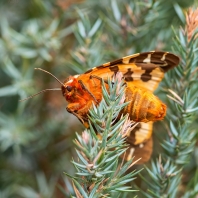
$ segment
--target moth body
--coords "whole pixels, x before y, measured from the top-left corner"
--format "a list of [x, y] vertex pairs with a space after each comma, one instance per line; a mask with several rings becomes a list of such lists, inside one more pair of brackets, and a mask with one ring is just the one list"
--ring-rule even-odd
[[[79, 76], [85, 80], [81, 82], [81, 80], [77, 78], [70, 77], [70, 79], [64, 83], [64, 88], [62, 85], [62, 91], [64, 96], [68, 103], [67, 110], [71, 113], [77, 114], [83, 124], [88, 128], [88, 113], [89, 109], [91, 109], [93, 104], [98, 105], [102, 99], [102, 89], [101, 80], [96, 79], [92, 78], [86, 77], [86, 73]], [[166, 113], [166, 105], [157, 97], [150, 91], [146, 89], [132, 85], [127, 83], [126, 91], [125, 92], [126, 102], [130, 102], [121, 112], [120, 114], [129, 114], [130, 119], [137, 122], [145, 122], [161, 120], [163, 119]], [[108, 88], [107, 84], [106, 86], [107, 90]]]

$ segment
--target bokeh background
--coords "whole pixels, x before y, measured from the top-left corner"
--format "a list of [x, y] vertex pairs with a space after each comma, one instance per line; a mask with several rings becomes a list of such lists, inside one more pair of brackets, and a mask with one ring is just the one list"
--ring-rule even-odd
[[[63, 82], [69, 75], [80, 74], [97, 65], [135, 53], [152, 50], [162, 50], [171, 51], [174, 34], [172, 27], [176, 30], [185, 25], [185, 11], [190, 7], [197, 6], [197, 0], [144, 0], [140, 1], [132, 0], [42, 0], [0, 0], [0, 198], [56, 198], [69, 197], [73, 190], [70, 180], [62, 173], [66, 171], [73, 176], [74, 168], [70, 161], [76, 156], [73, 141], [75, 137], [75, 132], [83, 132], [83, 126], [74, 116], [69, 114], [65, 109], [67, 104], [60, 91], [46, 92], [24, 102], [18, 101], [42, 90], [50, 88], [59, 88], [60, 84], [55, 79], [43, 72], [33, 69], [39, 67], [52, 73]], [[193, 175], [195, 166], [193, 161], [187, 170], [187, 175]], [[162, 98], [166, 98], [159, 87], [157, 94]], [[182, 188], [186, 188], [186, 184], [192, 179], [187, 177]], [[165, 125], [159, 123], [154, 127], [158, 130]]]

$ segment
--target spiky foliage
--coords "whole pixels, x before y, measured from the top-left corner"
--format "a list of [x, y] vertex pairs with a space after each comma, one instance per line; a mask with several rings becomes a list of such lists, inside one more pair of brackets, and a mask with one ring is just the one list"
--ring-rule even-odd
[[147, 172], [150, 177], [150, 181], [147, 180], [141, 175], [142, 180], [147, 184], [148, 188], [148, 192], [143, 192], [142, 190], [142, 193], [144, 196], [149, 198], [154, 197], [176, 197], [178, 190], [177, 186], [179, 185], [181, 177], [182, 176], [178, 177], [179, 174], [178, 173], [182, 170], [177, 170], [177, 166], [176, 166], [172, 163], [170, 159], [163, 163], [161, 159], [161, 157], [158, 158], [160, 159], [155, 162], [153, 160], [151, 163], [151, 169], [150, 169], [146, 167], [145, 168]]
[[[119, 112], [129, 103], [123, 103], [125, 99], [125, 88], [121, 73], [117, 73], [113, 85], [111, 79], [108, 80], [109, 92], [106, 88], [104, 82], [102, 87], [103, 93], [103, 98], [98, 107], [93, 106], [93, 109], [91, 109], [89, 118], [90, 130], [86, 130], [82, 133], [82, 137], [77, 134], [77, 138], [74, 143], [77, 147], [77, 154], [80, 162], [72, 161], [76, 169], [76, 176], [72, 178], [75, 193], [78, 198], [83, 197], [91, 198], [104, 197], [118, 197], [121, 195], [117, 192], [132, 191], [131, 186], [125, 186], [125, 184], [133, 180], [135, 175], [137, 174], [137, 171], [133, 171], [127, 174], [126, 171], [133, 166], [132, 159], [127, 162], [119, 164], [119, 157], [124, 154], [126, 150], [125, 138], [129, 131], [133, 129], [136, 124], [129, 120], [127, 115], [118, 120], [117, 119]], [[113, 195], [113, 192], [118, 193]]]

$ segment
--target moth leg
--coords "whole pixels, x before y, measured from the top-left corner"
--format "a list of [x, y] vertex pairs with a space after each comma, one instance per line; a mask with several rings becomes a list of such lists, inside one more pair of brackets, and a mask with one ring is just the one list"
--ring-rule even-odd
[[66, 110], [70, 113], [77, 111], [80, 107], [80, 104], [78, 103], [71, 103], [67, 105]]
[[77, 81], [79, 82], [84, 90], [85, 90], [92, 96], [96, 103], [98, 103], [97, 99], [95, 97], [88, 89], [84, 84], [82, 81], [82, 80]]
[[66, 108], [67, 111], [77, 117], [81, 122], [82, 123], [84, 124], [84, 120], [83, 119], [80, 115], [75, 112], [75, 109], [76, 111], [79, 106], [79, 103], [71, 103], [73, 104], [69, 104]]

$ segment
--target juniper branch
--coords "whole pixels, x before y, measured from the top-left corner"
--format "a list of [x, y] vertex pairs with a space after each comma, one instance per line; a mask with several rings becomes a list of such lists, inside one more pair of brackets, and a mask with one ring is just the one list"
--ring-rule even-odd
[[123, 103], [124, 99], [124, 82], [117, 76], [116, 81], [112, 84], [111, 80], [108, 81], [109, 88], [109, 92], [108, 92], [103, 82], [102, 88], [104, 97], [98, 107], [93, 106], [93, 107], [90, 111], [89, 121], [90, 129], [85, 130], [82, 134], [82, 136], [78, 135], [76, 140], [74, 142], [77, 147], [78, 162], [72, 161], [76, 169], [76, 176], [72, 178], [74, 190], [77, 197], [108, 197], [115, 192], [129, 191], [133, 191], [130, 186], [126, 186], [127, 183], [135, 179], [135, 176], [138, 171], [133, 171], [129, 173], [125, 174], [128, 169], [135, 163], [132, 159], [126, 163], [119, 163], [120, 156], [124, 154], [127, 148], [125, 141], [125, 138], [128, 131], [133, 129], [133, 123], [129, 120], [127, 115], [116, 121], [117, 116], [127, 103]]

